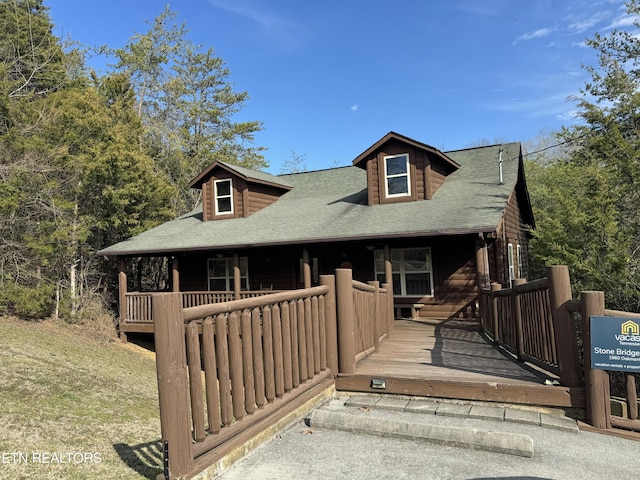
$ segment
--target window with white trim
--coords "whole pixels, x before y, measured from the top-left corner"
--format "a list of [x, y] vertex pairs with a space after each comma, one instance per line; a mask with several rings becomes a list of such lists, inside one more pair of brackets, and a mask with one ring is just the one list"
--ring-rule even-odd
[[402, 155], [384, 156], [384, 160], [385, 197], [390, 198], [407, 196], [411, 195], [410, 180], [409, 154], [400, 154]]
[[[208, 258], [208, 285], [209, 291], [232, 291], [234, 283], [233, 268], [233, 257], [222, 257], [218, 258]], [[239, 257], [240, 268], [241, 290], [249, 290], [248, 269], [248, 257]]]
[[518, 268], [518, 274], [519, 278], [526, 278], [525, 276], [522, 251], [522, 247], [519, 243], [516, 247], [517, 264]]
[[233, 214], [232, 180], [230, 179], [214, 180], [215, 210], [215, 215], [228, 214]]
[[[395, 249], [390, 250], [394, 296], [411, 297], [422, 297], [434, 295], [431, 250], [428, 248], [417, 248]], [[374, 255], [376, 280], [385, 283], [384, 250], [375, 250]]]
[[508, 247], [508, 268], [509, 280], [510, 282], [515, 279], [515, 274], [514, 257], [513, 244], [509, 242]]

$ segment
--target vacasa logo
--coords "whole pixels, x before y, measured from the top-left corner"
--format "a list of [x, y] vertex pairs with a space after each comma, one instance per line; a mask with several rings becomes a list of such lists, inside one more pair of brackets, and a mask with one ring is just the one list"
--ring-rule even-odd
[[627, 320], [621, 324], [621, 334], [615, 336], [616, 340], [623, 342], [640, 342], [640, 327], [637, 323], [630, 320]]

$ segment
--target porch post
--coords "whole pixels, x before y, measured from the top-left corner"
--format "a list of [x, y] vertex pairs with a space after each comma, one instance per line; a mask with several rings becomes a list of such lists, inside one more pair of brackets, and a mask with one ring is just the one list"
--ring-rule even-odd
[[338, 345], [339, 373], [347, 375], [355, 375], [355, 328], [352, 273], [352, 270], [338, 268], [336, 271], [336, 293], [337, 315]]
[[597, 428], [604, 429], [611, 428], [610, 387], [608, 373], [603, 370], [591, 370], [591, 353], [592, 347], [590, 329], [590, 316], [604, 316], [605, 308], [604, 291], [586, 291], [581, 293], [581, 312], [583, 331], [583, 349], [584, 355], [586, 410], [588, 423]]
[[525, 279], [521, 278], [516, 278], [513, 280], [512, 293], [512, 311], [516, 328], [516, 341], [517, 357], [519, 361], [524, 362], [524, 338], [522, 318], [522, 304], [520, 296], [520, 289], [516, 288], [526, 283]]
[[156, 348], [156, 360], [162, 441], [166, 443], [168, 459], [168, 468], [171, 478], [178, 478], [189, 473], [193, 467], [192, 440], [189, 410], [189, 392], [184, 324], [182, 310], [182, 301], [179, 293], [157, 293], [152, 295], [152, 307], [155, 326], [154, 336]]
[[337, 330], [336, 307], [336, 284], [334, 275], [320, 275], [320, 281], [321, 285], [325, 285], [329, 287], [329, 291], [325, 298], [325, 313], [326, 331], [327, 353], [327, 364], [333, 375], [337, 377], [338, 371], [338, 347]]
[[240, 299], [241, 283], [241, 275], [239, 255], [235, 252], [233, 255], [233, 287], [234, 299]]
[[555, 334], [555, 340], [560, 372], [560, 381], [563, 386], [579, 386], [581, 382], [581, 370], [575, 329], [572, 314], [567, 310], [566, 305], [572, 298], [571, 284], [568, 266], [547, 266], [547, 274], [549, 285], [549, 295], [552, 318]]
[[179, 268], [179, 261], [178, 259], [175, 255], [172, 260], [172, 291], [174, 292], [178, 292], [180, 291]]
[[476, 240], [476, 264], [478, 288], [481, 290], [489, 287], [489, 277], [487, 269], [486, 271], [487, 257], [487, 248], [486, 243], [482, 237]]
[[304, 288], [311, 288], [311, 269], [310, 262], [309, 253], [307, 248], [303, 248], [302, 254], [303, 264], [303, 284]]
[[119, 257], [119, 272], [118, 276], [119, 292], [119, 334], [121, 339], [126, 342], [127, 340], [126, 333], [122, 329], [123, 325], [127, 318], [127, 280], [126, 261], [126, 257]]
[[503, 288], [499, 283], [495, 282], [491, 284], [491, 289], [492, 293], [491, 297], [492, 307], [491, 305], [492, 319], [493, 341], [498, 344], [501, 340], [501, 336], [499, 333], [499, 321], [498, 302], [498, 298], [495, 294], [495, 292], [499, 291]]
[[391, 261], [390, 249], [388, 244], [384, 244], [383, 248], [385, 271], [385, 283], [389, 285], [391, 290], [393, 290], [392, 264]]

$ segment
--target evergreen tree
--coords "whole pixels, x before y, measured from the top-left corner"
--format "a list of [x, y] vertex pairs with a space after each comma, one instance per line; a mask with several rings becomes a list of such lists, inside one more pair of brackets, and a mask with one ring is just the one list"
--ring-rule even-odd
[[263, 128], [258, 121], [234, 122], [234, 115], [239, 112], [248, 97], [247, 92], [235, 92], [229, 78], [230, 72], [222, 59], [216, 56], [214, 50], [195, 45], [186, 37], [187, 31], [184, 25], [176, 22], [176, 14], [167, 8], [150, 25], [150, 29], [145, 34], [136, 34], [125, 47], [114, 52], [118, 60], [115, 70], [131, 74], [138, 101], [138, 111], [146, 130], [145, 140], [153, 151], [153, 155], [159, 168], [164, 171], [176, 189], [174, 205], [176, 215], [193, 209], [199, 198], [187, 185], [195, 176], [215, 159], [257, 169], [268, 166], [261, 153], [263, 149], [253, 144], [255, 133]]

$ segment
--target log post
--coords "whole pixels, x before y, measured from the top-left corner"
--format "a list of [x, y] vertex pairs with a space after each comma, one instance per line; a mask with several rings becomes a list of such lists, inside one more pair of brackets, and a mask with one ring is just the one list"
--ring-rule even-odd
[[172, 260], [172, 291], [175, 292], [179, 292], [180, 290], [179, 264], [179, 260], [175, 255]]
[[516, 330], [516, 341], [517, 357], [519, 361], [524, 361], [524, 339], [522, 319], [522, 309], [519, 289], [517, 287], [526, 283], [526, 280], [522, 278], [517, 278], [513, 280], [512, 289], [512, 311], [514, 315], [514, 319]]
[[384, 316], [384, 333], [389, 333], [393, 327], [394, 323], [394, 300], [392, 288], [392, 284], [384, 283], [380, 286], [387, 291], [387, 295], [385, 300], [385, 304], [386, 308], [383, 314]]
[[321, 285], [325, 285], [329, 288], [329, 292], [325, 295], [325, 313], [327, 350], [327, 363], [329, 368], [335, 377], [338, 373], [338, 348], [336, 310], [336, 288], [334, 275], [320, 275], [320, 281]]
[[572, 300], [571, 285], [568, 266], [548, 266], [547, 272], [549, 287], [549, 297], [555, 337], [555, 343], [560, 371], [560, 381], [562, 385], [571, 387], [581, 385], [581, 373], [577, 341], [572, 315], [566, 307], [567, 303]]
[[493, 337], [493, 341], [497, 343], [500, 341], [499, 328], [498, 298], [495, 294], [495, 292], [499, 291], [503, 288], [499, 283], [495, 282], [491, 284], [491, 293], [492, 291], [491, 300], [491, 306]]
[[188, 474], [193, 468], [192, 442], [188, 383], [184, 326], [180, 293], [157, 293], [152, 295], [152, 307], [154, 322], [154, 331], [161, 426], [162, 440], [167, 444], [168, 470], [171, 478], [177, 478]]
[[592, 426], [603, 429], [611, 428], [609, 377], [605, 370], [591, 370], [591, 352], [592, 348], [590, 326], [590, 320], [592, 316], [604, 316], [605, 305], [604, 292], [598, 291], [581, 292], [581, 313], [583, 329], [583, 342], [585, 377], [585, 384], [587, 419]]
[[127, 340], [127, 335], [123, 330], [123, 326], [127, 319], [127, 280], [126, 257], [119, 257], [119, 272], [118, 276], [119, 292], [119, 336], [125, 343]]
[[394, 289], [393, 288], [393, 283], [392, 266], [390, 250], [389, 245], [385, 244], [383, 248], [385, 276], [385, 283], [389, 285], [390, 290]]
[[339, 267], [336, 271], [336, 290], [338, 349], [339, 373], [346, 375], [355, 375], [355, 325], [352, 274], [351, 269], [340, 269]]
[[377, 281], [370, 281], [367, 283], [375, 288], [374, 294], [373, 309], [373, 346], [375, 347], [375, 351], [378, 351], [379, 347], [379, 340], [381, 335], [380, 333], [382, 330], [381, 324], [383, 315], [383, 309], [380, 308], [380, 294], [379, 296], [380, 283]]
[[311, 269], [309, 253], [307, 248], [303, 248], [302, 256], [303, 262], [303, 284], [304, 288], [311, 288], [312, 284], [311, 275]]
[[239, 254], [235, 253], [233, 255], [233, 287], [234, 299], [237, 300], [241, 298], [241, 274]]

